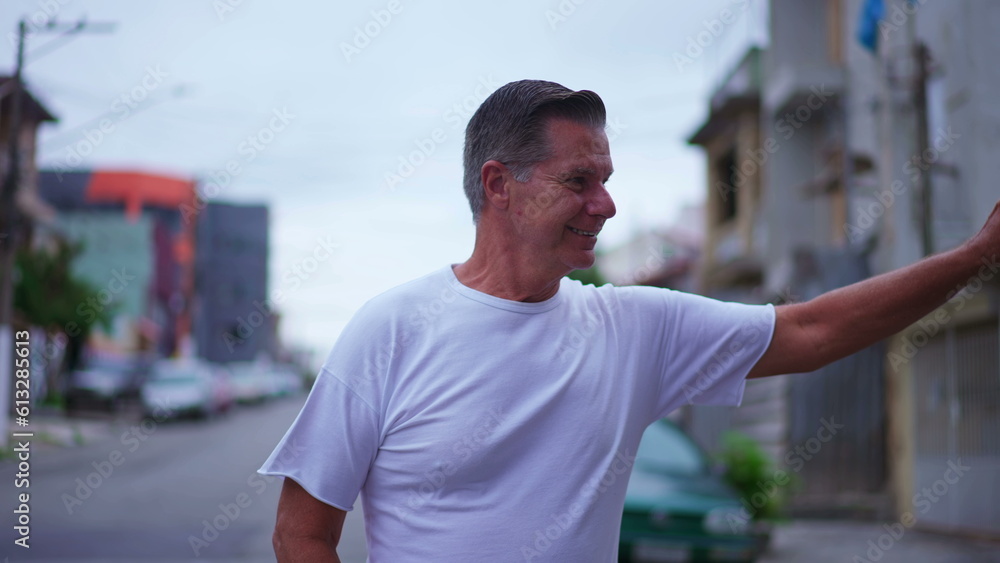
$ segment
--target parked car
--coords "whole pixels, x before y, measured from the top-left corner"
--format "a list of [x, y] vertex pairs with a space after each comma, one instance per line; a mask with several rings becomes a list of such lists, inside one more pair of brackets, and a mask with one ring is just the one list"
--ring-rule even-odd
[[73, 371], [69, 374], [64, 395], [64, 408], [70, 414], [86, 411], [117, 413], [139, 404], [140, 391], [143, 383], [148, 374], [150, 363], [140, 356], [124, 356], [94, 355], [85, 360], [84, 367]]
[[201, 418], [207, 418], [217, 413], [216, 400], [216, 385], [211, 367], [202, 361], [191, 359], [181, 360], [164, 360], [155, 364], [148, 379], [143, 386], [141, 394], [143, 407], [146, 414], [158, 419], [167, 418], [179, 418], [189, 414]]
[[262, 371], [257, 364], [249, 362], [228, 363], [236, 401], [242, 404], [253, 404], [262, 402], [268, 397], [269, 390]]
[[299, 394], [303, 389], [303, 381], [295, 367], [287, 364], [275, 364], [270, 371], [275, 389], [275, 395], [279, 397], [284, 397]]
[[656, 422], [647, 429], [642, 437], [627, 490], [619, 543], [619, 561], [623, 563], [727, 561], [752, 562], [758, 555], [760, 540], [751, 530], [751, 523], [746, 519], [737, 494], [723, 481], [720, 473], [714, 470], [706, 454], [672, 422], [664, 419]]
[[236, 391], [231, 372], [227, 366], [217, 364], [212, 366], [212, 392], [213, 408], [216, 413], [228, 413], [236, 403]]

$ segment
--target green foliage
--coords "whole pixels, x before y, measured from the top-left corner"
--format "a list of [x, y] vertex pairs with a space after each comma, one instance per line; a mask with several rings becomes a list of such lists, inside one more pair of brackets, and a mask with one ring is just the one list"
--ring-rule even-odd
[[48, 368], [45, 373], [47, 394], [43, 399], [47, 403], [61, 403], [62, 399], [59, 395], [60, 385], [63, 369], [70, 370], [78, 365], [84, 345], [95, 325], [110, 332], [116, 308], [114, 303], [102, 308], [88, 308], [85, 314], [81, 314], [79, 308], [97, 296], [99, 289], [72, 273], [72, 263], [83, 250], [82, 244], [72, 245], [60, 243], [53, 253], [44, 249], [22, 248], [15, 257], [14, 311], [16, 322], [43, 328], [50, 336], [62, 333], [67, 336], [67, 346], [61, 365]]
[[773, 520], [780, 516], [782, 508], [786, 501], [790, 488], [795, 485], [793, 475], [785, 471], [777, 470], [768, 455], [755, 440], [739, 432], [730, 431], [723, 434], [723, 449], [718, 456], [720, 461], [726, 468], [724, 478], [740, 494], [745, 506], [752, 509], [752, 515], [755, 520]]
[[74, 424], [72, 427], [72, 439], [75, 446], [81, 446], [85, 444], [85, 439], [83, 434], [78, 425]]
[[584, 284], [591, 284], [595, 286], [601, 286], [607, 283], [601, 274], [597, 266], [595, 265], [590, 268], [583, 270], [575, 270], [566, 276], [572, 279], [577, 280]]
[[58, 410], [62, 410], [66, 409], [65, 400], [63, 396], [50, 393], [44, 396], [40, 402], [41, 405], [47, 407], [52, 407]]
[[29, 325], [42, 327], [51, 333], [59, 331], [65, 332], [71, 338], [86, 338], [95, 324], [99, 324], [104, 330], [110, 331], [114, 312], [110, 307], [88, 315], [78, 314], [78, 307], [96, 294], [98, 289], [88, 282], [73, 275], [70, 265], [82, 251], [82, 245], [61, 244], [54, 253], [41, 249], [21, 249], [16, 256], [15, 267], [18, 275], [14, 290], [14, 308]]

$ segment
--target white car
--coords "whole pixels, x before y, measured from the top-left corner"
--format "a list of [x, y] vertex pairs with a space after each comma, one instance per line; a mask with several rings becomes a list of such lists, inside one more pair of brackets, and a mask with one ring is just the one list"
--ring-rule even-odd
[[215, 387], [211, 366], [197, 360], [166, 360], [157, 363], [142, 388], [141, 395], [143, 407], [146, 414], [157, 419], [168, 418], [178, 418], [188, 415], [204, 418], [214, 415], [216, 410]]

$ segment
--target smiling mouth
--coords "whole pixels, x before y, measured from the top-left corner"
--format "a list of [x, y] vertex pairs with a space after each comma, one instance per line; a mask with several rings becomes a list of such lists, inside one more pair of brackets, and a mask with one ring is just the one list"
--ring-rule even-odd
[[569, 230], [577, 234], [584, 236], [588, 236], [595, 237], [598, 235], [599, 231], [586, 231], [567, 226]]

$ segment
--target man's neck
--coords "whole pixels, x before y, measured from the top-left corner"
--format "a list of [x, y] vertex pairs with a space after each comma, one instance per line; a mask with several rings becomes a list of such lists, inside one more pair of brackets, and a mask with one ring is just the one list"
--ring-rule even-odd
[[476, 246], [469, 260], [452, 268], [456, 276], [463, 285], [484, 293], [512, 301], [539, 302], [549, 299], [557, 293], [563, 274], [540, 272], [538, 261], [510, 249], [506, 249], [499, 245], [493, 246], [484, 243], [482, 238], [477, 237]]

